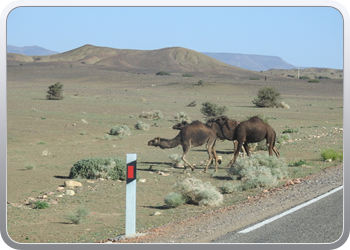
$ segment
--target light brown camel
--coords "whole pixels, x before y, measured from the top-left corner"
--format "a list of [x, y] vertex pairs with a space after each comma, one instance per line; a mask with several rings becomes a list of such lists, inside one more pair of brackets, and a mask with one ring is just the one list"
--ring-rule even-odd
[[215, 171], [217, 171], [217, 167], [218, 159], [215, 149], [215, 143], [217, 138], [213, 130], [204, 124], [198, 121], [194, 121], [181, 129], [179, 133], [176, 137], [172, 139], [168, 139], [157, 137], [147, 143], [150, 146], [160, 147], [161, 149], [172, 148], [176, 147], [181, 144], [183, 150], [183, 154], [181, 158], [185, 163], [185, 167], [184, 172], [186, 171], [186, 163], [193, 171], [195, 167], [187, 161], [186, 156], [188, 152], [191, 147], [196, 147], [204, 145], [206, 142], [206, 147], [209, 157], [209, 159], [206, 167], [203, 172], [206, 172], [211, 163], [214, 158], [215, 162]]
[[229, 122], [229, 118], [223, 116], [216, 119], [215, 118], [215, 122], [219, 124], [222, 130], [223, 135], [227, 138], [238, 141], [234, 143], [234, 158], [230, 161], [229, 166], [235, 163], [238, 156], [237, 148], [241, 148], [242, 144], [248, 156], [250, 156], [250, 152], [247, 143], [254, 143], [259, 142], [266, 139], [266, 144], [269, 150], [269, 156], [273, 156], [273, 151], [278, 158], [280, 155], [278, 150], [275, 146], [276, 134], [272, 127], [261, 120], [259, 117], [255, 116], [246, 121], [239, 123], [236, 128], [232, 130], [228, 133], [227, 131], [230, 130]]

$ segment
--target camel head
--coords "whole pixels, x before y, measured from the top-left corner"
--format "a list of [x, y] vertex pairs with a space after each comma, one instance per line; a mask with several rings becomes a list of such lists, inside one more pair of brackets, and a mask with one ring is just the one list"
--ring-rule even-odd
[[148, 144], [148, 146], [156, 146], [154, 147], [159, 146], [160, 141], [160, 137], [155, 137], [154, 139], [149, 141]]
[[180, 130], [187, 125], [188, 125], [188, 122], [187, 121], [183, 121], [181, 122], [176, 124], [171, 128], [178, 130]]

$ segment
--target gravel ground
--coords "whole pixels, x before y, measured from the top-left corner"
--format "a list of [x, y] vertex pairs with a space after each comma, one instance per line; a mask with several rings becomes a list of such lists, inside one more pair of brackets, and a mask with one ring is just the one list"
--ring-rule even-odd
[[261, 194], [254, 197], [249, 197], [244, 201], [236, 205], [220, 209], [186, 220], [165, 225], [162, 227], [152, 229], [146, 232], [144, 236], [135, 237], [126, 239], [112, 239], [104, 241], [104, 243], [209, 243], [214, 239], [231, 231], [237, 230], [268, 218], [307, 201], [342, 185], [343, 185], [343, 165], [340, 165], [327, 168], [320, 172], [295, 181], [295, 183], [287, 182], [284, 186], [268, 190], [264, 190]]

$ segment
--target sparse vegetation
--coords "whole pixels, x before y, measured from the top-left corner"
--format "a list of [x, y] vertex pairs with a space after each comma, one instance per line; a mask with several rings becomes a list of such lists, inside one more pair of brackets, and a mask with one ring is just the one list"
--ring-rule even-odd
[[194, 77], [194, 75], [190, 74], [182, 74], [182, 77]]
[[34, 205], [34, 209], [44, 209], [49, 208], [49, 204], [45, 201], [43, 201], [39, 200], [35, 202]]
[[175, 192], [171, 192], [164, 198], [164, 202], [167, 207], [170, 208], [175, 208], [186, 203], [186, 201], [183, 195]]
[[216, 190], [216, 187], [212, 186], [210, 182], [203, 183], [201, 180], [194, 178], [186, 178], [185, 180], [179, 181], [175, 184], [175, 188], [185, 199], [187, 203], [197, 204], [200, 206], [217, 206], [223, 202], [223, 197], [221, 193]]
[[258, 95], [252, 102], [258, 107], [275, 107], [279, 106], [281, 99], [280, 93], [273, 87], [263, 87], [258, 91]]
[[250, 78], [250, 80], [260, 80], [260, 78]]
[[300, 131], [297, 129], [292, 128], [288, 128], [286, 129], [282, 132], [283, 134], [290, 133], [297, 133]]
[[139, 116], [141, 118], [151, 119], [158, 120], [163, 118], [163, 116], [160, 110], [154, 110], [150, 111], [147, 111], [149, 112], [143, 111], [142, 112]]
[[80, 224], [83, 219], [89, 214], [89, 210], [85, 207], [84, 206], [80, 207], [74, 212], [67, 216], [67, 218], [71, 223], [76, 224]]
[[116, 158], [90, 158], [77, 161], [70, 170], [69, 178], [73, 179], [77, 178], [94, 179], [101, 178], [105, 178], [115, 180], [125, 180], [126, 176], [126, 161]]
[[169, 73], [164, 71], [160, 71], [155, 74], [157, 75], [172, 75]]
[[177, 113], [174, 118], [176, 120], [181, 122], [184, 121], [190, 122], [191, 120], [191, 119], [186, 113], [182, 112], [178, 113]]
[[261, 187], [271, 187], [277, 184], [278, 180], [288, 177], [288, 172], [287, 167], [288, 167], [283, 158], [272, 157], [267, 155], [256, 154], [249, 157], [238, 159], [234, 167], [229, 168], [227, 171], [229, 176], [233, 179], [240, 179], [242, 182], [242, 189], [245, 190], [252, 188]]
[[62, 84], [59, 82], [56, 83], [56, 84], [49, 86], [49, 91], [48, 89], [46, 99], [49, 100], [62, 100], [63, 98], [63, 84]]
[[115, 135], [119, 137], [120, 138], [124, 138], [125, 136], [129, 136], [131, 133], [129, 127], [125, 125], [115, 125], [117, 126], [113, 126], [110, 130], [110, 134], [109, 132], [110, 135]]
[[343, 159], [343, 152], [336, 152], [335, 150], [331, 149], [326, 149], [321, 152], [321, 157], [325, 160], [331, 159], [332, 160], [338, 160], [342, 161]]
[[200, 112], [208, 118], [218, 116], [226, 114], [224, 113], [229, 109], [225, 106], [219, 106], [216, 104], [209, 102], [204, 102], [203, 104], [202, 102], [202, 107], [200, 111]]
[[319, 80], [315, 79], [312, 79], [307, 82], [311, 83], [319, 83]]
[[148, 131], [150, 129], [150, 125], [141, 121], [137, 121], [137, 122], [134, 127], [135, 127], [135, 129], [139, 130], [143, 130]]

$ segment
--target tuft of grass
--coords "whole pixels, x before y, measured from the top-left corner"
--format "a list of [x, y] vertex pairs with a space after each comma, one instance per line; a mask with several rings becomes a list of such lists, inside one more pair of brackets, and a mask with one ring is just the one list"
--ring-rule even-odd
[[78, 224], [88, 215], [89, 211], [87, 208], [82, 206], [83, 207], [80, 207], [74, 212], [67, 216], [67, 219], [72, 222], [70, 223], [77, 224]]
[[291, 164], [289, 165], [295, 167], [296, 167], [304, 165], [308, 164], [307, 163], [306, 161], [301, 159], [301, 160], [298, 161]]
[[29, 164], [25, 166], [26, 170], [31, 170], [35, 169], [35, 165], [33, 164]]
[[341, 160], [342, 162], [343, 158], [343, 152], [337, 152], [334, 150], [330, 149], [326, 149], [321, 152], [321, 157], [325, 160], [331, 159], [334, 160]]
[[234, 192], [241, 191], [242, 189], [239, 184], [230, 182], [225, 182], [220, 188], [222, 194], [229, 194]]
[[174, 208], [184, 204], [186, 203], [186, 200], [182, 194], [174, 192], [170, 192], [164, 199], [165, 205], [170, 208]]
[[39, 200], [35, 202], [34, 205], [34, 209], [42, 209], [49, 208], [49, 204], [45, 201], [41, 201]]

